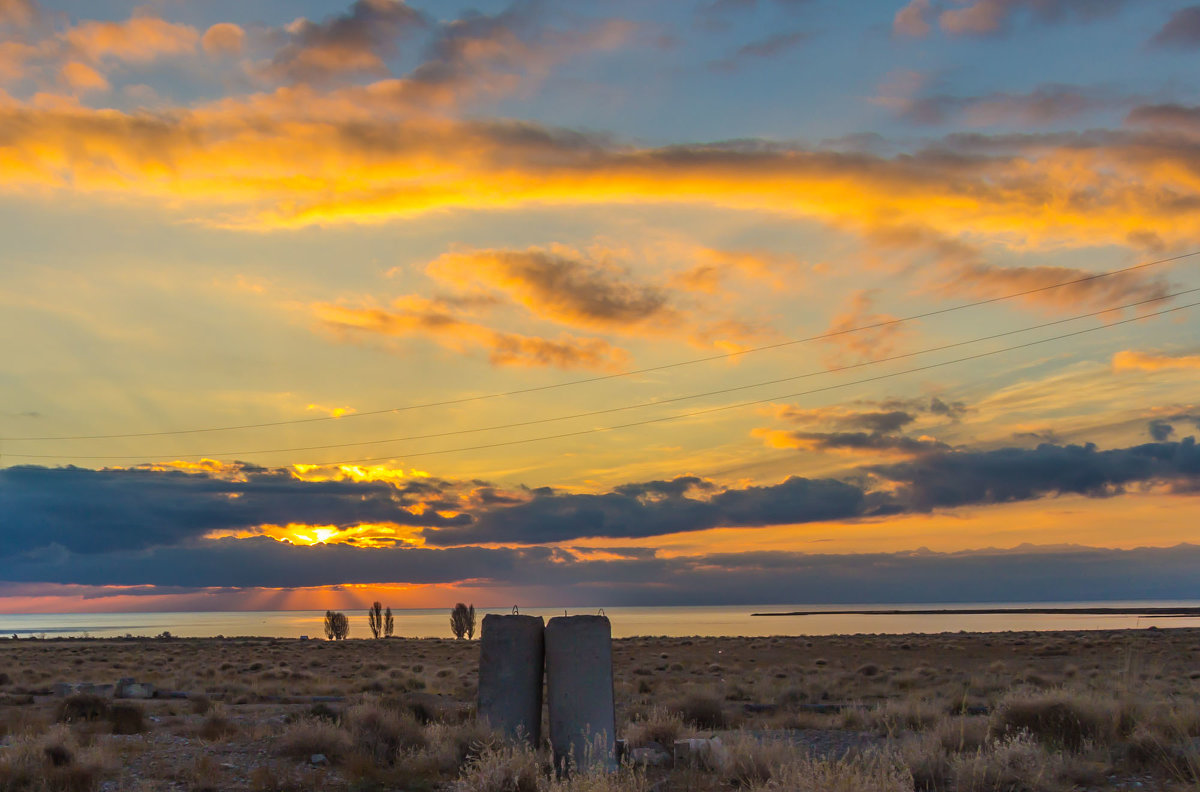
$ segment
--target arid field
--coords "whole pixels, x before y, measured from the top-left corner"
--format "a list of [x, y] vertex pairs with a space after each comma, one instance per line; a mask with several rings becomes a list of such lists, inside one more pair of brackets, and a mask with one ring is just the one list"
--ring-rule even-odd
[[[547, 753], [507, 746], [474, 722], [478, 641], [384, 639], [335, 642], [257, 639], [0, 640], [0, 790], [187, 790], [444, 789], [523, 792], [537, 790], [943, 790], [1198, 789], [1200, 773], [1200, 629], [1130, 631], [760, 638], [634, 638], [614, 641], [618, 736], [627, 741], [626, 760], [619, 774], [552, 779]], [[138, 701], [63, 690], [61, 683], [110, 684], [127, 677], [155, 685], [159, 697]], [[689, 762], [669, 760], [677, 738], [720, 736]]]

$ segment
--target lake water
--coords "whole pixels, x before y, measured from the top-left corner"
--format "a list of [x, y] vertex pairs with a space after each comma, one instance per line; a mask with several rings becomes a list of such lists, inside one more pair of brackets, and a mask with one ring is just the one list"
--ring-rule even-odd
[[[975, 632], [1200, 627], [1200, 617], [1173, 618], [1130, 615], [1043, 614], [945, 614], [831, 615], [751, 617], [756, 612], [894, 609], [1040, 607], [1101, 607], [1132, 608], [1200, 606], [1200, 601], [1145, 601], [1141, 602], [999, 603], [845, 605], [772, 604], [706, 607], [616, 607], [603, 609], [612, 622], [614, 637], [645, 636], [729, 636], [938, 633], [964, 631]], [[71, 637], [155, 636], [165, 631], [181, 637], [250, 636], [297, 638], [301, 636], [323, 637], [324, 611], [260, 611], [236, 612], [0, 614], [0, 635]], [[394, 611], [396, 636], [451, 638], [448, 608]], [[522, 613], [544, 616], [596, 614], [601, 608], [523, 608]], [[351, 622], [350, 638], [370, 637], [366, 611], [345, 611]], [[485, 613], [509, 613], [509, 609], [476, 609], [479, 620]]]

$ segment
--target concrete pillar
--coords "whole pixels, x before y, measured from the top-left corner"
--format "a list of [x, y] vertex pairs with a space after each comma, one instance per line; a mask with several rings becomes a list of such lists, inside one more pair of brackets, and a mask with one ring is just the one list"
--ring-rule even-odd
[[615, 712], [610, 621], [604, 616], [565, 616], [550, 619], [545, 630], [545, 639], [550, 739], [557, 769], [562, 772], [572, 763], [579, 768], [616, 770]]
[[483, 617], [480, 641], [481, 647], [478, 688], [478, 717], [511, 738], [521, 737], [535, 746], [539, 744], [541, 735], [544, 645], [544, 624], [541, 616], [487, 614]]

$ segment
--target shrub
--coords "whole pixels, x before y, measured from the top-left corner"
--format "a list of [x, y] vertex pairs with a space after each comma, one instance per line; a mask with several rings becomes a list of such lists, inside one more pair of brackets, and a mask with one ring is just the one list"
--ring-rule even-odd
[[1018, 734], [992, 743], [973, 754], [961, 754], [951, 760], [950, 774], [955, 792], [1029, 792], [1056, 788], [1062, 765], [1061, 757], [1051, 754], [1028, 734]]
[[109, 713], [110, 705], [107, 699], [100, 696], [88, 693], [77, 693], [64, 698], [57, 707], [55, 720], [61, 723], [89, 722], [101, 720], [107, 717]]
[[636, 721], [625, 730], [627, 746], [631, 748], [640, 747], [655, 743], [670, 751], [675, 741], [681, 737], [687, 729], [679, 713], [655, 706], [644, 718]]
[[1077, 751], [1088, 741], [1110, 745], [1118, 735], [1128, 734], [1132, 727], [1132, 715], [1118, 702], [1102, 699], [1092, 694], [1075, 693], [1061, 689], [1044, 691], [1018, 691], [1010, 694], [1002, 700], [992, 718], [994, 730], [999, 734], [1013, 734], [1026, 731], [1047, 745]]
[[350, 735], [335, 725], [321, 720], [310, 718], [303, 718], [290, 725], [277, 741], [277, 750], [282, 754], [293, 758], [307, 760], [314, 754], [323, 754], [333, 763], [346, 757], [352, 748], [352, 740]]
[[112, 734], [125, 735], [141, 733], [147, 731], [143, 709], [139, 706], [131, 703], [117, 702], [110, 707], [107, 718], [112, 725]]
[[350, 734], [356, 749], [368, 756], [377, 764], [389, 765], [393, 764], [399, 751], [424, 747], [425, 739], [420, 725], [413, 719], [373, 703], [352, 706], [343, 716], [343, 724]]
[[696, 694], [688, 697], [675, 706], [675, 711], [683, 721], [692, 724], [699, 729], [723, 729], [729, 725], [729, 721], [722, 707], [721, 701], [713, 696]]
[[862, 792], [867, 789], [873, 792], [912, 792], [913, 778], [901, 761], [891, 755], [869, 755], [862, 757], [835, 761], [801, 758], [781, 765], [773, 770], [772, 777], [764, 783], [752, 785], [751, 790], [785, 790], [789, 792]]
[[544, 771], [543, 766], [534, 752], [523, 745], [512, 745], [496, 748], [488, 748], [468, 763], [453, 788], [457, 792], [539, 792]]

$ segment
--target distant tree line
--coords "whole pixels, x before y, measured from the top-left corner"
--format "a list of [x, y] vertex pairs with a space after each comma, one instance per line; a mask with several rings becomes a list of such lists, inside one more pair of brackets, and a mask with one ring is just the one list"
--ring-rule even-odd
[[[473, 639], [476, 627], [476, 616], [473, 604], [468, 605], [460, 602], [455, 605], [451, 612], [450, 619], [451, 630], [456, 639]], [[394, 633], [394, 619], [390, 606], [385, 609], [379, 601], [375, 601], [368, 610], [368, 625], [373, 638], [392, 637]], [[349, 621], [345, 614], [327, 609], [323, 626], [327, 640], [345, 640], [349, 634]]]

